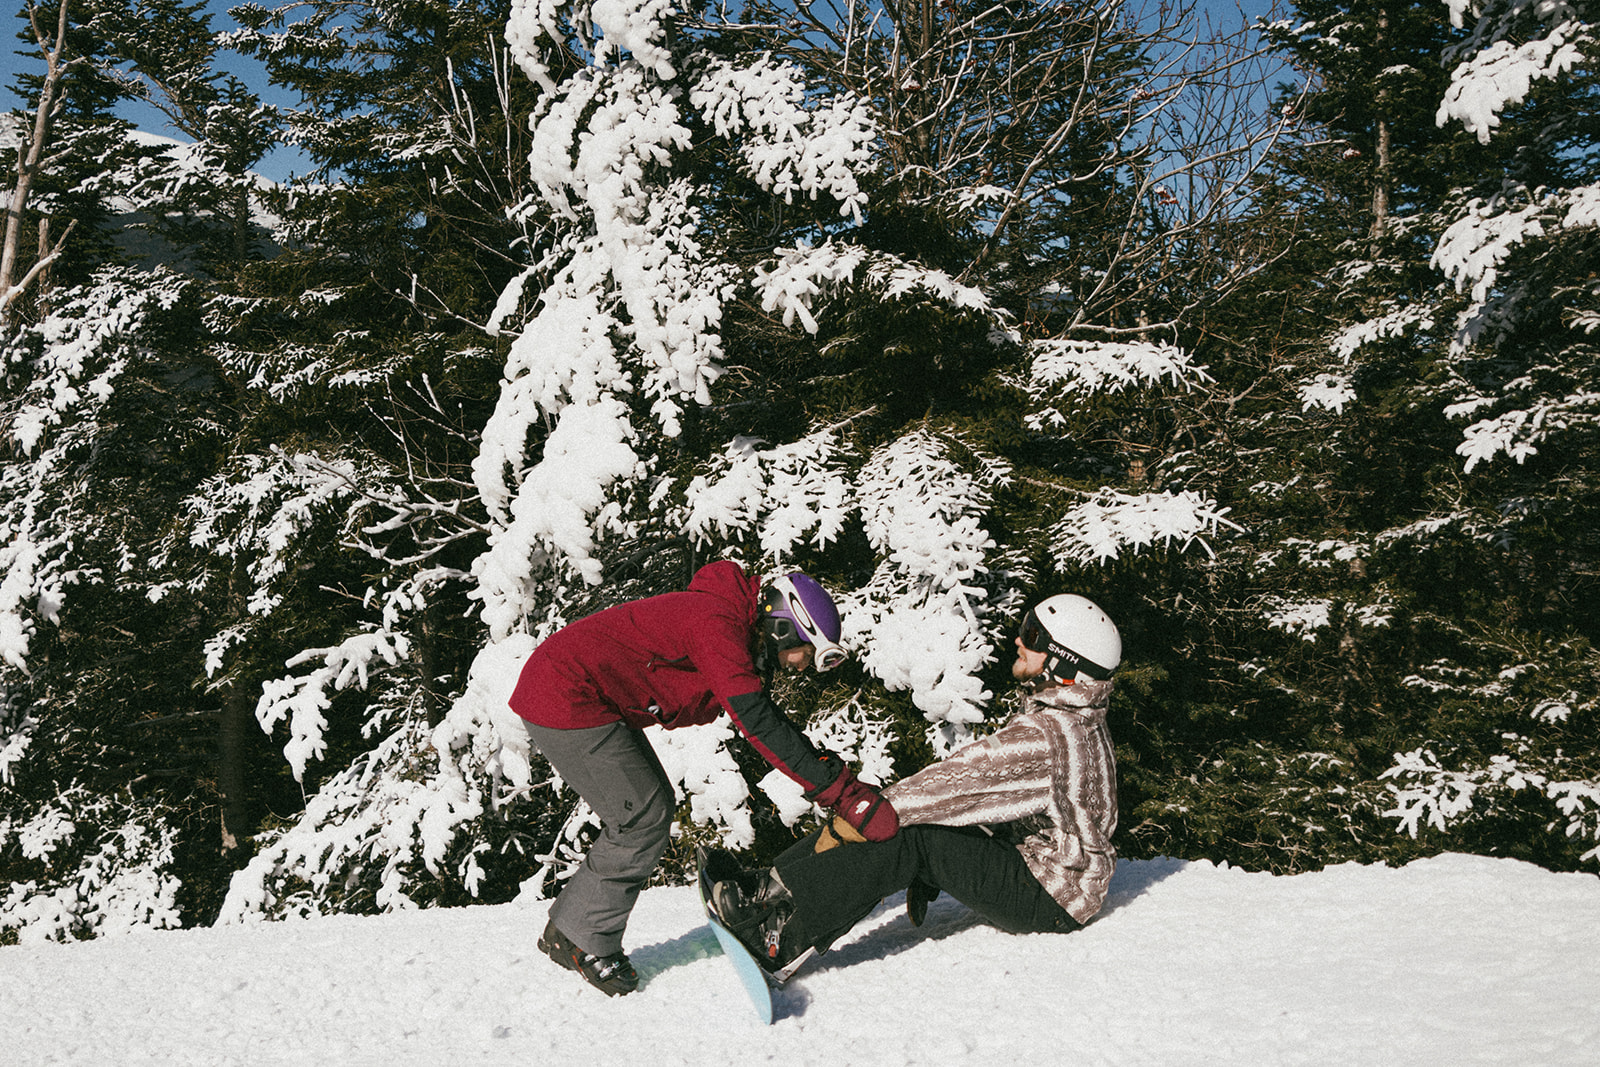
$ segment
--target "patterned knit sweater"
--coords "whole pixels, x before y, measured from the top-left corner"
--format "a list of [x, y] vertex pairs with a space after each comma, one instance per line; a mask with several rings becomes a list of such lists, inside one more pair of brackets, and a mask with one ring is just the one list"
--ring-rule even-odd
[[1084, 923], [1100, 910], [1114, 869], [1115, 853], [1111, 840], [1117, 821], [1115, 754], [1104, 719], [1114, 681], [1039, 688], [1027, 695], [1023, 709], [996, 732], [956, 751], [948, 758], [898, 782], [884, 790], [903, 824], [986, 825], [1009, 823], [1022, 832], [1018, 848], [1039, 883], [1074, 919]]

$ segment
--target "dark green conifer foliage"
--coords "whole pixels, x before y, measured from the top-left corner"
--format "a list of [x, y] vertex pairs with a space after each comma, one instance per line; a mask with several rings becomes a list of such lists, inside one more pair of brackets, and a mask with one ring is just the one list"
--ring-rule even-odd
[[[1174, 37], [1094, 10], [1008, 2], [896, 4], [848, 60], [820, 9], [754, 4], [731, 26], [707, 9], [670, 27], [678, 70], [781, 54], [811, 72], [813, 93], [858, 92], [880, 119], [881, 148], [861, 226], [829, 196], [788, 198], [762, 188], [740, 146], [686, 107], [687, 142], [649, 178], [693, 183], [705, 259], [746, 280], [782, 250], [834, 241], [867, 264], [813, 303], [814, 334], [742, 284], [722, 306], [722, 373], [668, 435], [641, 389], [626, 397], [651, 477], [616, 491], [614, 521], [596, 532], [599, 587], [546, 568], [549, 621], [678, 587], [713, 554], [763, 560], [753, 529], [690, 536], [685, 486], [727, 471], [730, 442], [790, 443], [828, 427], [838, 436], [833, 465], [859, 490], [898, 456], [935, 473], [926, 497], [957, 486], [988, 544], [974, 598], [999, 655], [980, 680], [1005, 693], [1009, 627], [1023, 600], [1067, 590], [1094, 596], [1120, 621], [1129, 652], [1112, 713], [1123, 787], [1121, 854], [1204, 857], [1276, 871], [1461, 848], [1583, 869], [1595, 843], [1595, 588], [1595, 225], [1574, 223], [1595, 173], [1592, 56], [1510, 109], [1489, 142], [1433, 116], [1455, 63], [1497, 36], [1538, 37], [1532, 11], [1489, 3], [1484, 27], [1449, 32], [1438, 4], [1303, 4], [1280, 43], [1312, 87], [1280, 97], [1298, 124], [1240, 203], [1226, 196], [1230, 171], [1170, 171], [1173, 144], [1253, 153], [1238, 125], [1203, 134], [1197, 114], [1152, 112], [1163, 92], [1224, 81], [1218, 69], [1152, 82], [1148, 60]], [[209, 921], [236, 867], [275, 848], [321, 786], [405, 788], [440, 774], [433, 733], [462, 694], [484, 637], [471, 571], [493, 526], [470, 469], [500, 389], [512, 334], [485, 329], [508, 282], [536, 263], [520, 300], [532, 307], [574, 234], [532, 208], [527, 119], [543, 105], [502, 45], [509, 4], [339, 3], [240, 8], [241, 32], [217, 38], [201, 5], [163, 1], [93, 11], [77, 45], [103, 62], [79, 73], [41, 213], [82, 212], [83, 233], [3, 349], [0, 561], [29, 577], [27, 665], [0, 673], [0, 873], [15, 885], [62, 886], [90, 867], [158, 872], [175, 922]], [[529, 790], [474, 817], [441, 857], [382, 852], [359, 832], [359, 799], [326, 824], [345, 850], [337, 864], [278, 877], [266, 912], [509, 899], [557, 848], [572, 808], [536, 768]], [[1110, 493], [1213, 496], [1241, 528], [1099, 562], [1062, 551], [1061, 517]], [[1050, 392], [1032, 378], [1030, 343], [1175, 340], [1209, 370], [1162, 387]], [[785, 707], [858, 708], [891, 723], [894, 772], [914, 772], [937, 754], [924, 710], [859, 665], [778, 683]], [[107, 111], [129, 91], [159, 103], [195, 147], [198, 170], [142, 148], [134, 166], [85, 137], [122, 137]], [[805, 540], [784, 561], [859, 591], [887, 552], [860, 508], [825, 545]], [[1504, 226], [1526, 219], [1490, 280], [1433, 251], [1461, 218]], [[107, 194], [134, 190], [169, 264], [115, 268]], [[229, 47], [256, 54], [301, 103], [280, 114], [218, 70]], [[274, 191], [248, 173], [280, 135], [305, 151], [313, 173]], [[53, 816], [81, 829], [47, 855], [16, 833]], [[794, 836], [757, 800], [755, 856], [767, 857]], [[546, 42], [556, 78], [577, 64], [574, 42]], [[741, 770], [753, 783], [769, 768], [740, 748]], [[94, 932], [88, 912], [62, 926], [65, 937]], [[548, 417], [526, 436], [530, 455], [545, 446]], [[84, 327], [83, 360], [60, 345]]]
[[[1132, 764], [1136, 839], [1160, 851], [1191, 849], [1236, 862], [1239, 846], [1261, 866], [1291, 870], [1341, 859], [1404, 859], [1422, 849], [1465, 848], [1576, 868], [1593, 846], [1593, 817], [1583, 800], [1557, 800], [1564, 777], [1580, 797], [1594, 774], [1592, 748], [1572, 745], [1571, 724], [1594, 712], [1579, 679], [1593, 672], [1592, 625], [1566, 591], [1584, 585], [1589, 478], [1573, 447], [1587, 432], [1576, 418], [1536, 456], [1472, 461], [1454, 405], [1538, 366], [1586, 366], [1567, 327], [1582, 310], [1540, 311], [1542, 293], [1581, 292], [1564, 272], [1585, 269], [1589, 230], [1561, 234], [1513, 253], [1477, 321], [1497, 323], [1472, 341], [1459, 332], [1471, 305], [1429, 259], [1472, 197], [1526, 196], [1525, 176], [1569, 187], [1594, 180], [1577, 155], [1545, 134], [1585, 122], [1588, 76], [1541, 82], [1488, 143], [1434, 117], [1456, 64], [1474, 52], [1432, 5], [1356, 5], [1301, 3], [1287, 45], [1313, 84], [1303, 139], [1279, 155], [1258, 203], [1263, 227], [1292, 207], [1307, 230], [1293, 251], [1204, 324], [1224, 345], [1199, 344], [1218, 379], [1217, 437], [1189, 461], [1217, 475], [1248, 534], [1232, 542], [1191, 598], [1180, 647], [1193, 657], [1169, 714], [1140, 720], [1164, 758]], [[1584, 374], [1556, 371], [1550, 393], [1580, 389]]]

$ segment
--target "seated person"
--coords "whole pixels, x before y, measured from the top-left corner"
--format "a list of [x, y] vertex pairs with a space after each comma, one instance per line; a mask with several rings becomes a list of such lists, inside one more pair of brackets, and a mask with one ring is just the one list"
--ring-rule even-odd
[[900, 819], [900, 833], [884, 842], [865, 841], [841, 819], [795, 844], [766, 871], [740, 871], [725, 852], [708, 863], [714, 913], [781, 980], [854, 927], [886, 896], [905, 889], [912, 922], [920, 924], [927, 902], [946, 891], [990, 924], [1009, 932], [1073, 931], [1089, 920], [1102, 905], [1116, 862], [1111, 840], [1117, 818], [1114, 752], [1105, 719], [1115, 671], [1121, 660], [1121, 634], [1103, 610], [1082, 596], [1060, 595], [1046, 599], [1027, 614], [1017, 638], [1013, 677], [1023, 685], [1021, 708], [999, 730], [882, 791]]

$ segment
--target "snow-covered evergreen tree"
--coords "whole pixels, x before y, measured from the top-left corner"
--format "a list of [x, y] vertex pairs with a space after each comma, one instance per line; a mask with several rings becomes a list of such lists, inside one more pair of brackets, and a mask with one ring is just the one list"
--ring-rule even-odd
[[[1227, 499], [1251, 534], [1224, 553], [1184, 635], [1209, 674], [1184, 719], [1154, 716], [1151, 731], [1171, 757], [1147, 786], [1136, 768], [1143, 832], [1160, 849], [1251, 850], [1263, 865], [1288, 868], [1450, 847], [1513, 854], [1568, 868], [1594, 861], [1593, 747], [1581, 740], [1594, 632], [1582, 602], [1593, 555], [1591, 427], [1582, 398], [1594, 364], [1581, 321], [1592, 231], [1574, 209], [1591, 181], [1592, 44], [1583, 5], [1502, 3], [1475, 8], [1466, 33], [1449, 25], [1463, 4], [1352, 5], [1313, 3], [1277, 28], [1320, 80], [1302, 145], [1279, 172], [1320, 220], [1325, 261], [1299, 256], [1268, 276], [1248, 314], [1275, 322], [1273, 334], [1254, 328], [1236, 366], [1213, 359], [1228, 407], [1228, 436], [1195, 456], [1234, 486]], [[1435, 88], [1426, 116], [1392, 109], [1426, 84]]]
[[202, 748], [207, 715], [192, 706], [187, 675], [173, 649], [181, 644], [189, 610], [154, 604], [148, 596], [150, 551], [177, 500], [202, 468], [217, 425], [214, 387], [193, 344], [200, 294], [192, 280], [159, 265], [138, 269], [119, 265], [118, 219], [139, 207], [138, 188], [158, 147], [135, 139], [109, 112], [122, 90], [112, 71], [117, 49], [114, 7], [63, 5], [51, 13], [27, 4], [38, 40], [45, 77], [19, 76], [19, 88], [38, 110], [11, 151], [18, 179], [8, 213], [7, 248], [36, 246], [42, 259], [16, 261], [29, 283], [11, 292], [0, 347], [0, 441], [0, 737], [0, 794], [6, 814], [0, 836], [0, 865], [12, 887], [4, 905], [0, 936], [74, 937], [140, 925], [177, 926], [205, 892], [204, 875], [180, 887], [204, 847], [180, 829], [198, 821], [212, 767]]
[[[183, 319], [189, 282], [175, 275], [106, 270], [89, 286], [56, 292], [51, 314], [15, 334], [3, 350], [8, 458], [0, 465], [0, 790], [0, 866], [11, 886], [0, 908], [0, 931], [31, 926], [30, 936], [69, 938], [146, 924], [179, 925], [173, 852], [182, 803], [157, 785], [168, 773], [188, 774], [187, 753], [155, 749], [137, 723], [141, 708], [151, 714], [173, 679], [155, 663], [165, 636], [143, 611], [138, 585], [143, 569], [137, 546], [151, 537], [172, 485], [163, 463], [182, 464], [184, 441], [145, 439], [160, 417], [142, 402], [164, 373], [151, 343]], [[153, 890], [141, 906], [135, 899], [142, 884]], [[137, 683], [121, 674], [139, 669]]]
[[[485, 639], [466, 686], [431, 732], [390, 720], [388, 740], [324, 785], [305, 817], [269, 841], [233, 887], [230, 917], [377, 902], [387, 908], [505, 882], [508, 871], [530, 873], [535, 890], [581, 851], [588, 812], [562, 798], [504, 704], [521, 662], [540, 638], [565, 621], [628, 597], [679, 588], [698, 561], [728, 553], [768, 575], [799, 564], [833, 586], [847, 607], [847, 641], [860, 664], [823, 683], [787, 683], [782, 694], [812, 731], [881, 781], [919, 765], [984, 723], [1002, 671], [995, 650], [1039, 573], [1062, 549], [1047, 529], [1007, 529], [999, 498], [1015, 492], [1015, 462], [1004, 453], [1032, 438], [1058, 442], [1065, 420], [1024, 425], [981, 410], [1072, 394], [1131, 409], [1150, 385], [1177, 389], [1204, 379], [1183, 354], [1166, 346], [1037, 343], [1015, 314], [871, 225], [885, 176], [896, 165], [873, 100], [808, 81], [805, 66], [673, 5], [515, 4], [505, 38], [521, 71], [542, 93], [531, 123], [527, 164], [536, 193], [521, 209], [554, 238], [501, 293], [489, 329], [507, 346], [502, 385], [471, 467], [474, 490], [488, 520], [485, 550], [470, 564]], [[1081, 468], [1062, 485], [1085, 484], [1081, 513], [1069, 493], [1044, 505], [1061, 545], [1085, 545], [1094, 564], [1145, 544], [1180, 550], [1220, 532], [1223, 510], [1201, 493], [1101, 493], [1106, 470]], [[654, 738], [693, 822], [749, 846], [772, 822], [764, 804], [751, 805], [740, 765], [749, 759], [715, 727]], [[808, 807], [770, 775], [762, 783], [786, 822]], [[324, 714], [312, 688], [282, 695], [312, 725]], [[308, 658], [321, 678], [353, 677], [343, 657]]]
[[1439, 700], [1442, 715], [1385, 772], [1394, 793], [1393, 814], [1413, 836], [1425, 827], [1503, 851], [1523, 847], [1547, 862], [1600, 861], [1600, 754], [1588, 739], [1600, 707], [1593, 694], [1597, 633], [1587, 604], [1594, 589], [1600, 412], [1600, 360], [1592, 337], [1598, 318], [1594, 275], [1600, 228], [1600, 172], [1594, 150], [1597, 63], [1600, 59], [1600, 11], [1592, 3], [1447, 2], [1450, 18], [1470, 31], [1445, 57], [1453, 71], [1436, 120], [1514, 149], [1502, 174], [1464, 189], [1448, 203], [1431, 261], [1449, 285], [1429, 306], [1435, 370], [1416, 399], [1437, 409], [1452, 427], [1461, 486], [1436, 503], [1424, 529], [1394, 530], [1394, 538], [1434, 553], [1449, 546], [1482, 571], [1468, 582], [1482, 593], [1447, 631], [1459, 654], [1424, 665], [1406, 682]]

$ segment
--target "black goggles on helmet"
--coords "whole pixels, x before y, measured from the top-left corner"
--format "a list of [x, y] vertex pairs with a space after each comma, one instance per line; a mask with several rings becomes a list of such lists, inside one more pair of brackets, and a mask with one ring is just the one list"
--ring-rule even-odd
[[1104, 681], [1112, 677], [1113, 672], [1087, 659], [1053, 639], [1034, 610], [1030, 609], [1019, 628], [1019, 637], [1024, 647], [1035, 652], [1041, 652], [1047, 655], [1046, 670], [1055, 677], [1071, 678], [1080, 673], [1093, 680]]

